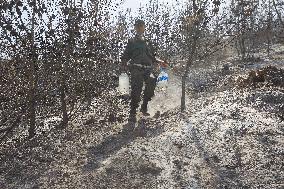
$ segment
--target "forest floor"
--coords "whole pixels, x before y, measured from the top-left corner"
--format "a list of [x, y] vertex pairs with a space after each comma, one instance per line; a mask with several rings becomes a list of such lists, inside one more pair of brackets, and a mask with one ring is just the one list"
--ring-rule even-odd
[[119, 116], [123, 116], [123, 121], [117, 122], [109, 122], [101, 118], [100, 112], [107, 107], [107, 102], [100, 99], [93, 100], [93, 108], [87, 113], [79, 117], [70, 124], [67, 129], [61, 130], [52, 129], [47, 132], [42, 132], [34, 138], [18, 145], [15, 141], [8, 141], [0, 147], [0, 188], [56, 188], [60, 189], [67, 188], [129, 189], [138, 188], [196, 189], [211, 188], [284, 188], [284, 182], [284, 75], [284, 51], [283, 46], [274, 46], [274, 50], [270, 58], [260, 57], [260, 60], [243, 63], [232, 57], [228, 59], [210, 63], [200, 62], [191, 69], [187, 86], [186, 111], [182, 114], [179, 109], [181, 89], [181, 79], [170, 71], [170, 79], [167, 91], [159, 90], [150, 104], [150, 112], [153, 116], [158, 111], [162, 112], [160, 117], [146, 119], [143, 123], [143, 129], [138, 128], [131, 132], [122, 132], [123, 122], [127, 117], [125, 108], [129, 106], [124, 104]]

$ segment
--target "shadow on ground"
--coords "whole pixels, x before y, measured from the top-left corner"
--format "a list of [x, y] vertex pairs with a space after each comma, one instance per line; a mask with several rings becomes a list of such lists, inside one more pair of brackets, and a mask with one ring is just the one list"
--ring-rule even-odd
[[102, 162], [109, 157], [115, 154], [121, 149], [129, 144], [139, 137], [150, 138], [155, 137], [161, 134], [164, 130], [163, 126], [157, 123], [155, 127], [149, 127], [146, 125], [153, 125], [150, 120], [140, 120], [134, 130], [129, 129], [129, 123], [123, 125], [123, 129], [120, 133], [106, 137], [101, 143], [88, 149], [88, 160], [87, 164], [83, 167], [83, 171], [94, 171], [99, 168], [101, 167], [101, 162]]

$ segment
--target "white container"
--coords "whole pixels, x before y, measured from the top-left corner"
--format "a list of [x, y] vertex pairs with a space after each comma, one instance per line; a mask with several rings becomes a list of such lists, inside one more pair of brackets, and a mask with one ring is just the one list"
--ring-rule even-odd
[[162, 70], [161, 68], [161, 71], [157, 79], [157, 87], [162, 88], [163, 88], [167, 87], [168, 83], [169, 76], [168, 75], [163, 68]]
[[119, 92], [123, 95], [129, 95], [130, 91], [129, 89], [130, 87], [129, 82], [129, 78], [127, 74], [126, 73], [122, 73], [119, 77], [119, 88], [118, 86]]

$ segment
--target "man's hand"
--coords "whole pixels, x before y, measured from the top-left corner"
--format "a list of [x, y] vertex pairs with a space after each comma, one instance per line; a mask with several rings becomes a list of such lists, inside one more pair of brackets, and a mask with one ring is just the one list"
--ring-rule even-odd
[[165, 60], [161, 60], [158, 62], [159, 68], [168, 68], [169, 67], [169, 63]]
[[128, 67], [126, 63], [122, 63], [121, 68], [120, 69], [121, 73], [126, 73], [128, 71]]
[[169, 63], [166, 61], [164, 61], [160, 63], [160, 67], [162, 68], [166, 68], [169, 67]]

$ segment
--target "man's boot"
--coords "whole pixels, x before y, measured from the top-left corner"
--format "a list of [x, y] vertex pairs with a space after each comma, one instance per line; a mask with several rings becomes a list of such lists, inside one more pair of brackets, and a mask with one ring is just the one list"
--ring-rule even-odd
[[134, 125], [137, 121], [136, 115], [136, 111], [134, 110], [130, 110], [130, 112], [128, 122], [130, 123], [134, 123]]
[[124, 124], [123, 131], [123, 132], [127, 132], [125, 133], [131, 132], [133, 131], [135, 127], [135, 123], [137, 122], [136, 115], [136, 111], [131, 110], [129, 115], [128, 122], [125, 126]]
[[142, 103], [140, 111], [143, 115], [144, 116], [150, 116], [150, 115], [147, 111], [147, 109], [148, 101], [143, 101], [143, 105]]

